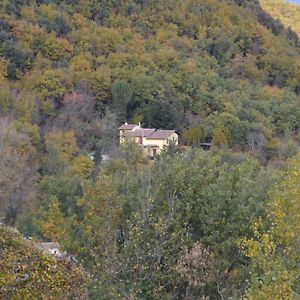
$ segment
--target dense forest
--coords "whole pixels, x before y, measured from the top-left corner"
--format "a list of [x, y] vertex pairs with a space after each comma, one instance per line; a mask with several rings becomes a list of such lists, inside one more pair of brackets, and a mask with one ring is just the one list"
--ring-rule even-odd
[[[293, 5], [288, 18], [282, 8], [289, 4], [273, 0], [153, 0], [0, 0], [0, 221], [0, 296], [4, 299], [97, 299], [254, 299], [298, 299], [300, 294], [299, 246], [300, 228], [300, 68], [299, 7]], [[134, 143], [118, 144], [118, 126], [126, 121], [163, 129], [175, 129], [179, 135], [181, 147], [170, 146], [156, 159], [148, 161]], [[37, 249], [35, 244], [42, 241], [59, 242], [63, 250], [77, 258], [70, 266]], [[202, 151], [200, 143], [211, 143], [211, 151]], [[103, 162], [104, 155], [110, 159]]]
[[261, 0], [260, 3], [261, 4], [263, 9], [267, 11], [273, 18], [278, 19], [281, 21], [286, 28], [290, 28], [298, 34], [299, 37], [300, 33], [300, 6], [285, 0]]

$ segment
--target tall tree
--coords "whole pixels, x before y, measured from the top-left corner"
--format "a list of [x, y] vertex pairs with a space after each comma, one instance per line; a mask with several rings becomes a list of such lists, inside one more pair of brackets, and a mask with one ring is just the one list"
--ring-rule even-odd
[[258, 219], [253, 225], [255, 235], [255, 239], [245, 239], [241, 241], [240, 246], [242, 251], [250, 260], [250, 265], [252, 269], [249, 286], [246, 295], [246, 299], [299, 299], [300, 291], [299, 279], [300, 281], [299, 257], [298, 253], [300, 242], [300, 172], [300, 154], [297, 154], [289, 163], [288, 169], [284, 172], [282, 180], [277, 183], [270, 192], [270, 199], [268, 207], [268, 219]]
[[5, 119], [0, 119], [0, 197], [1, 215], [5, 224], [12, 226], [16, 225], [19, 216], [27, 209], [29, 210], [35, 203], [35, 186], [37, 178], [37, 160], [36, 152], [30, 141], [30, 138], [24, 134], [17, 131], [12, 123]]

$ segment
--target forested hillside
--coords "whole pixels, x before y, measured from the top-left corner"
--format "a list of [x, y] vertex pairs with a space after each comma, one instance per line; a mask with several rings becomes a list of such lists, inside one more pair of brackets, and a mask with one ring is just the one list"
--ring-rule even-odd
[[270, 13], [271, 16], [275, 18], [280, 20], [284, 25], [284, 26], [288, 28], [289, 27], [294, 31], [300, 36], [300, 6], [290, 2], [283, 0], [261, 0], [260, 3], [261, 4], [263, 9]]
[[[283, 299], [294, 299], [299, 293], [299, 259], [296, 254], [299, 232], [299, 179], [300, 111], [300, 50], [299, 37], [285, 22], [273, 18], [271, 12], [265, 11], [267, 1], [243, 0], [104, 0], [1, 0], [0, 8], [0, 217], [5, 225], [17, 227], [23, 234], [40, 240], [59, 242], [63, 249], [77, 257], [91, 277], [88, 299], [99, 299], [249, 299]], [[125, 121], [163, 129], [175, 129], [179, 133], [181, 149], [171, 146], [158, 158], [150, 162], [142, 156], [135, 144], [118, 145], [118, 126]], [[205, 152], [199, 148], [199, 143], [212, 143], [211, 151]], [[111, 160], [102, 162], [103, 154]]]
[[[238, 6], [233, 3], [207, 0], [203, 1], [120, 2], [106, 1], [73, 1], [71, 5], [64, 1], [49, 1], [45, 4], [32, 1], [30, 5], [15, 1], [3, 2], [1, 24], [1, 110], [14, 116], [26, 134], [36, 135], [40, 127], [44, 134], [54, 127], [74, 131], [80, 145], [90, 149], [104, 139], [108, 131], [103, 128], [112, 126], [125, 120], [142, 121], [144, 125], [165, 128], [175, 128], [186, 137], [185, 132], [199, 124], [196, 140], [209, 141], [216, 137], [215, 143], [244, 148], [248, 145], [256, 149], [263, 149], [266, 158], [279, 153], [280, 143], [285, 133], [297, 136], [299, 113], [299, 50], [296, 36], [289, 36], [278, 22], [274, 21], [253, 2], [247, 2], [247, 7]], [[111, 120], [105, 127], [105, 117]], [[188, 138], [186, 142], [193, 143], [193, 138]], [[104, 147], [110, 142], [103, 141]]]

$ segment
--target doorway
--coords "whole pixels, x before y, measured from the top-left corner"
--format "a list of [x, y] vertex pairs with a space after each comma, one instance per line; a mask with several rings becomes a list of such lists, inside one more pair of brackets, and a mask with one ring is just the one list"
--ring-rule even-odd
[[153, 156], [154, 158], [157, 154], [157, 149], [154, 148], [153, 151]]

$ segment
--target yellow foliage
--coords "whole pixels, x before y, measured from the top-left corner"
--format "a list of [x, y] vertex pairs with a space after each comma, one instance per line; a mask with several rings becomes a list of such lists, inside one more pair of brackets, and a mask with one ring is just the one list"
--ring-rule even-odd
[[278, 19], [283, 23], [286, 28], [291, 27], [299, 36], [300, 34], [300, 7], [297, 5], [288, 1], [280, 0], [261, 0], [260, 3], [263, 9], [267, 11], [270, 15], [276, 19]]
[[254, 300], [260, 299], [264, 300], [271, 299], [279, 300], [284, 299], [298, 299], [298, 295], [294, 290], [294, 286], [300, 277], [299, 271], [297, 266], [299, 246], [300, 226], [300, 153], [289, 162], [289, 166], [281, 183], [275, 185], [270, 195], [271, 199], [269, 206], [268, 220], [271, 224], [270, 229], [266, 230], [263, 221], [259, 220], [253, 224], [254, 239], [243, 239], [240, 243], [240, 248], [243, 254], [251, 259], [252, 266], [257, 274], [252, 280], [246, 294], [245, 299]]
[[12, 103], [13, 101], [10, 89], [8, 85], [6, 84], [4, 84], [0, 86], [0, 109], [5, 112], [9, 111], [12, 107], [13, 104]]
[[98, 69], [97, 70], [97, 71], [90, 74], [90, 87], [93, 92], [98, 100], [100, 101], [104, 101], [108, 100], [111, 92], [111, 83], [110, 68], [109, 68], [105, 66]]
[[202, 127], [199, 124], [194, 127], [188, 129], [184, 131], [183, 136], [183, 137], [188, 144], [199, 144], [204, 135], [204, 131]]
[[17, 38], [31, 46], [35, 39], [39, 36], [43, 36], [45, 33], [43, 29], [39, 26], [25, 21], [15, 21], [13, 25], [13, 29], [12, 30], [14, 34]]
[[39, 8], [40, 13], [46, 18], [50, 20], [54, 20], [55, 18], [59, 16], [59, 10], [57, 10], [57, 8], [51, 5], [47, 4], [41, 4]]
[[165, 48], [161, 50], [155, 55], [154, 59], [156, 63], [161, 69], [165, 69], [167, 70], [177, 64], [178, 60], [179, 57], [177, 52], [174, 48], [170, 47], [165, 47]]
[[45, 142], [46, 148], [48, 152], [52, 150], [56, 152], [60, 157], [62, 159], [66, 161], [70, 161], [75, 155], [79, 150], [79, 149], [77, 145], [76, 139], [74, 131], [70, 131], [64, 132], [60, 130], [56, 130], [51, 132], [47, 134], [45, 138]]
[[91, 13], [91, 10], [92, 0], [79, 0], [78, 2], [78, 6], [81, 13], [82, 11], [83, 16], [86, 17], [90, 17]]
[[115, 52], [121, 44], [122, 42], [122, 37], [120, 33], [116, 30], [109, 28], [108, 28], [101, 27], [96, 29], [92, 37], [92, 42], [98, 51], [99, 51], [104, 54], [108, 54], [111, 52]]
[[16, 121], [16, 127], [19, 132], [26, 133], [30, 139], [32, 145], [36, 147], [40, 146], [40, 141], [41, 143], [40, 136], [40, 130], [38, 125], [29, 123], [31, 122], [26, 121], [24, 122]]
[[88, 281], [87, 274], [78, 266], [75, 263], [62, 260], [57, 260], [54, 256], [49, 254], [32, 242], [27, 240], [19, 234], [16, 230], [0, 225], [0, 251], [1, 255], [0, 266], [0, 298], [16, 300], [22, 299], [26, 300], [33, 299], [59, 299], [63, 300], [72, 299], [87, 299], [87, 289], [86, 285]]
[[43, 210], [42, 210], [38, 212], [39, 217], [37, 221], [36, 222], [37, 227], [38, 227], [46, 238], [56, 242], [64, 239], [66, 222], [63, 214], [61, 211], [59, 203], [56, 197], [51, 197], [49, 200], [49, 204], [48, 209], [47, 211]]
[[212, 144], [215, 146], [219, 147], [223, 146], [227, 146], [228, 142], [227, 141], [226, 134], [225, 134], [223, 129], [216, 127], [213, 132], [213, 137]]
[[72, 20], [75, 26], [78, 28], [86, 27], [88, 23], [86, 18], [80, 14], [79, 13], [75, 13], [72, 19]]
[[72, 161], [71, 170], [67, 173], [71, 176], [77, 175], [78, 176], [84, 179], [88, 179], [91, 175], [93, 170], [93, 162], [86, 156], [82, 155], [77, 157]]
[[6, 77], [7, 73], [6, 74], [7, 64], [8, 64], [6, 60], [2, 58], [0, 58], [0, 84], [4, 83], [6, 81]]
[[48, 97], [61, 97], [64, 93], [65, 92], [64, 88], [60, 82], [59, 74], [56, 72], [52, 70], [47, 70], [37, 79], [38, 81], [36, 84], [36, 90], [40, 95], [44, 99]]
[[195, 59], [189, 58], [189, 60], [188, 58], [184, 64], [183, 64], [182, 68], [184, 71], [185, 72], [189, 74], [196, 74], [198, 72], [197, 63]]
[[74, 56], [71, 60], [70, 65], [71, 69], [78, 72], [90, 71], [92, 67], [92, 63], [91, 60], [92, 58], [86, 55], [77, 55], [79, 56]]
[[57, 38], [53, 32], [46, 36], [43, 42], [43, 45], [42, 52], [46, 57], [51, 59], [53, 60], [57, 60], [63, 58], [67, 58], [72, 55], [73, 51], [73, 46], [68, 40], [64, 38]]
[[271, 194], [271, 196], [274, 200], [270, 205], [270, 216], [274, 221], [276, 228], [276, 233], [278, 237], [286, 246], [288, 250], [295, 248], [297, 244], [297, 240], [300, 236], [300, 166], [300, 152], [293, 159], [289, 161], [289, 167], [285, 175], [283, 183], [274, 190]]
[[23, 6], [22, 8], [21, 6], [21, 9], [20, 13], [22, 18], [28, 21], [33, 22], [37, 21], [37, 18], [34, 7], [27, 6]]
[[140, 54], [144, 52], [145, 50], [145, 42], [143, 38], [140, 34], [136, 33], [132, 36], [132, 37], [127, 45], [127, 46], [131, 51], [129, 52], [134, 52]]

